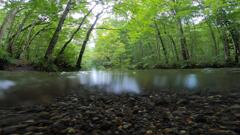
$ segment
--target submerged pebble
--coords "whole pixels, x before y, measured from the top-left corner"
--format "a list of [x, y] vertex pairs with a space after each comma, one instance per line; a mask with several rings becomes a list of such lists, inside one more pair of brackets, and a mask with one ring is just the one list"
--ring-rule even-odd
[[[238, 98], [240, 93], [233, 93], [229, 95], [222, 95], [202, 96], [195, 94], [191, 94], [183, 96], [167, 92], [163, 92], [160, 94], [138, 95], [129, 95], [93, 94], [87, 95], [74, 93], [63, 97], [58, 97], [53, 103], [46, 105], [34, 105], [34, 107], [25, 106], [15, 107], [16, 109], [11, 109], [11, 107], [0, 108], [0, 135], [15, 134], [39, 134], [56, 134], [60, 135], [69, 134], [104, 134], [108, 135], [120, 134], [118, 135], [131, 134], [136, 135], [143, 134], [147, 135], [166, 134], [172, 135], [177, 134], [181, 135], [196, 134], [225, 135], [236, 135], [240, 133], [239, 127], [240, 123], [239, 115], [240, 113], [240, 104]], [[18, 113], [20, 109], [22, 113]]]

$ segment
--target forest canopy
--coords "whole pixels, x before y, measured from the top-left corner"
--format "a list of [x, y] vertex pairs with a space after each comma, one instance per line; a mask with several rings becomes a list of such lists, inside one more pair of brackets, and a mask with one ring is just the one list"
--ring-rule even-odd
[[17, 63], [31, 65], [49, 70], [68, 69], [110, 68], [119, 68], [140, 69], [151, 68], [174, 67], [183, 67], [191, 65], [239, 65], [240, 47], [240, 0], [6, 0], [2, 0], [0, 6], [0, 63], [17, 64]]

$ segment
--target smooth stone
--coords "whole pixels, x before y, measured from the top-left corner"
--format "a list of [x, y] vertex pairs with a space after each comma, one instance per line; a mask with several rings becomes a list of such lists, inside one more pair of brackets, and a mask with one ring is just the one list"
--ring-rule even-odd
[[37, 131], [38, 129], [38, 128], [34, 126], [29, 126], [31, 127], [27, 127], [26, 130], [29, 131]]
[[97, 121], [95, 120], [99, 120], [99, 117], [93, 117], [92, 120]]
[[231, 106], [228, 108], [231, 110], [240, 110], [240, 105], [238, 104], [236, 104]]
[[187, 133], [186, 130], [180, 130], [180, 133], [181, 135], [185, 135]]
[[79, 100], [77, 98], [73, 98], [72, 101], [77, 102]]
[[228, 130], [214, 129], [210, 129], [209, 134], [212, 135], [238, 135], [238, 134], [232, 131]]
[[153, 131], [152, 130], [148, 130], [147, 129], [146, 134], [151, 135], [149, 134], [153, 134]]
[[28, 132], [23, 135], [34, 135], [34, 133], [32, 132]]
[[23, 123], [26, 123], [28, 124], [35, 123], [35, 120], [28, 120]]
[[45, 119], [49, 118], [50, 114], [49, 116], [49, 112], [40, 112], [39, 115], [40, 118], [45, 118]]
[[76, 131], [74, 128], [70, 127], [68, 128], [67, 129], [67, 133], [72, 134], [74, 134]]
[[28, 126], [29, 125], [23, 124], [19, 124], [21, 125], [16, 125], [3, 128], [3, 132], [4, 134], [8, 134], [15, 133], [17, 130], [22, 129]]

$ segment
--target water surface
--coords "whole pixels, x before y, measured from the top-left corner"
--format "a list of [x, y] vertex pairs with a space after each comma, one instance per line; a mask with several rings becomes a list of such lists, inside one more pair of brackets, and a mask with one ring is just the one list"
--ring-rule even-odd
[[55, 73], [37, 72], [18, 72], [0, 71], [0, 105], [8, 103], [12, 103], [12, 104], [24, 102], [25, 103], [30, 103], [34, 101], [47, 102], [54, 97], [59, 96], [63, 96], [72, 90], [76, 91], [93, 92], [103, 92], [117, 94], [127, 93], [138, 94], [152, 92], [161, 92], [161, 90], [184, 91], [199, 91], [206, 90], [204, 91], [226, 92], [239, 91], [240, 87], [240, 69], [234, 68], [229, 68], [225, 69], [186, 69], [178, 70], [174, 69], [170, 70], [142, 70], [120, 71], [98, 71], [94, 70], [90, 71], [70, 72]]

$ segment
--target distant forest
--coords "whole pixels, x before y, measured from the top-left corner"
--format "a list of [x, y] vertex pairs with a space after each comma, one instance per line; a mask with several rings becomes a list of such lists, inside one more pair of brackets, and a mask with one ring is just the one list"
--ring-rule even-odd
[[125, 68], [136, 69], [159, 68], [177, 67], [182, 68], [189, 66], [200, 66], [239, 65], [240, 47], [240, 0], [7, 0], [0, 3], [0, 60], [2, 64], [29, 65], [50, 70], [68, 69], [111, 68]]

